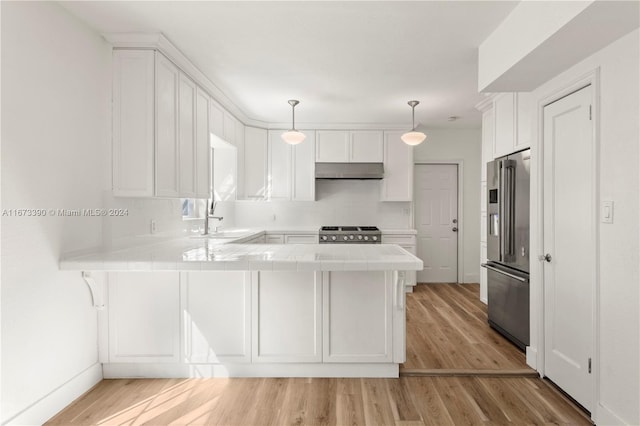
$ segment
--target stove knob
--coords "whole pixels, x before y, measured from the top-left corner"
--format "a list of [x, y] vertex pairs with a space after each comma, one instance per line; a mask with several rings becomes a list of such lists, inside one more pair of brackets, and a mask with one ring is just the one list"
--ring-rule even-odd
[[327, 235], [323, 236], [320, 238], [324, 241], [327, 241], [327, 236], [325, 236]]
[[372, 236], [372, 240], [375, 241], [379, 240], [378, 239], [378, 237], [376, 236]]
[[358, 235], [358, 240], [362, 240], [363, 238], [363, 236], [362, 235]]
[[369, 237], [368, 236], [364, 236], [364, 240], [367, 241], [369, 240]]
[[348, 236], [344, 235], [346, 236], [343, 236], [343, 240], [347, 241], [348, 240]]
[[354, 238], [354, 235], [350, 235], [349, 238], [351, 240], [355, 239]]
[[331, 236], [331, 240], [334, 241], [336, 241], [337, 237], [335, 236]]

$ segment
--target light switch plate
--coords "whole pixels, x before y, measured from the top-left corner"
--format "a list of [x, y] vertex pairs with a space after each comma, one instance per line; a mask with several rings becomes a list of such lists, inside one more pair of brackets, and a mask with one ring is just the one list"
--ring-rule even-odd
[[601, 204], [601, 210], [600, 214], [602, 223], [613, 223], [613, 215], [614, 203], [615, 202], [611, 201], [606, 200], [608, 201], [602, 201]]

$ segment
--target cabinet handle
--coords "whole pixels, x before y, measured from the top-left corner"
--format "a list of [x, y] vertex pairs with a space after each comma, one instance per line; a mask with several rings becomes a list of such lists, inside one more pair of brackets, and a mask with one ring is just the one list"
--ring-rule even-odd
[[396, 303], [395, 304], [398, 310], [404, 309], [404, 297], [405, 275], [405, 271], [396, 271], [396, 278], [395, 283], [396, 287], [395, 292]]

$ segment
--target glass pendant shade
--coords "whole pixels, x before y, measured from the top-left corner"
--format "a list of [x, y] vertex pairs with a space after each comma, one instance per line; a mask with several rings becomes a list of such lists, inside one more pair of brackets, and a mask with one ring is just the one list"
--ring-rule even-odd
[[292, 145], [296, 145], [304, 141], [306, 137], [307, 136], [303, 133], [299, 131], [295, 130], [290, 130], [285, 132], [284, 131], [281, 136], [284, 142], [285, 142]]
[[291, 145], [296, 145], [304, 141], [306, 137], [303, 133], [295, 129], [295, 106], [300, 102], [297, 100], [289, 100], [288, 102], [292, 107], [292, 128], [288, 131], [282, 133], [281, 137], [283, 141]]
[[401, 137], [402, 141], [408, 145], [414, 146], [419, 144], [423, 142], [426, 138], [426, 134], [416, 131], [412, 131], [410, 132], [404, 133]]
[[415, 126], [415, 106], [419, 104], [419, 101], [415, 100], [411, 100], [413, 101], [408, 101], [408, 103], [412, 108], [412, 131], [405, 133], [401, 136], [402, 141], [408, 145], [413, 146], [417, 145], [421, 143], [426, 139], [426, 135], [422, 132], [416, 131]]

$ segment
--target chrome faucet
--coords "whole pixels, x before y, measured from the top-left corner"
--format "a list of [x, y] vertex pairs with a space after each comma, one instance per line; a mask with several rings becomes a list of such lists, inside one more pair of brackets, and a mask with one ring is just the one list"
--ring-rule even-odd
[[[207, 208], [205, 216], [204, 227], [204, 231], [203, 235], [210, 235], [210, 226], [209, 222], [211, 219], [215, 219], [219, 221], [223, 221], [223, 217], [218, 217], [214, 216], [215, 210], [217, 203], [212, 199], [207, 201]], [[217, 225], [213, 229], [213, 233], [217, 232]]]

